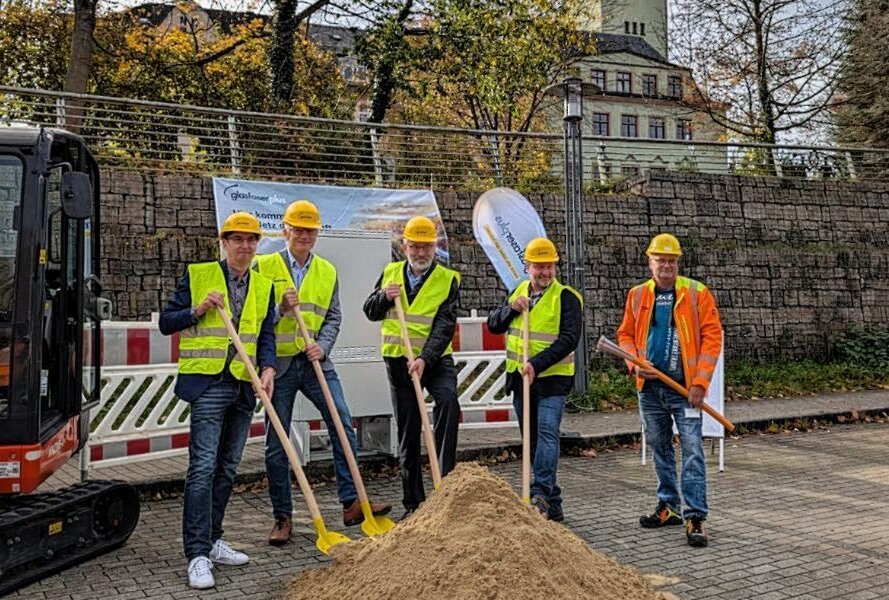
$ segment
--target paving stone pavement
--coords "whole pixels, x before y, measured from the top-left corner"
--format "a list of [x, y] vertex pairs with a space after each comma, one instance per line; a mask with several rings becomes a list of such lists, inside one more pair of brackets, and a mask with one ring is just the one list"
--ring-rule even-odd
[[[834, 425], [828, 430], [748, 436], [726, 441], [726, 472], [716, 474], [714, 457], [710, 456], [710, 547], [696, 550], [686, 546], [682, 528], [650, 531], [639, 528], [636, 518], [654, 505], [654, 477], [650, 466], [639, 465], [639, 452], [625, 449], [602, 453], [596, 458], [564, 457], [560, 464], [560, 482], [564, 490], [565, 524], [595, 548], [645, 572], [679, 578], [679, 582], [665, 589], [684, 599], [830, 599], [859, 600], [889, 598], [889, 437], [889, 424]], [[328, 561], [314, 549], [314, 533], [306, 526], [308, 515], [301, 503], [295, 540], [281, 549], [267, 546], [264, 539], [270, 526], [268, 495], [263, 490], [235, 495], [229, 505], [225, 538], [252, 556], [246, 567], [217, 567], [217, 589], [201, 593], [186, 588], [180, 533], [181, 499], [145, 502], [139, 526], [125, 547], [21, 590], [12, 596], [28, 600], [60, 599], [69, 600], [147, 598], [157, 599], [202, 598], [281, 598], [285, 584], [300, 571]], [[360, 528], [343, 529], [337, 519], [339, 508], [331, 483], [316, 489], [330, 526], [360, 538]], [[368, 480], [369, 492], [393, 502], [400, 500], [400, 483], [394, 477]], [[520, 464], [513, 462], [491, 467], [518, 488]]]
[[[880, 390], [786, 398], [761, 399], [731, 402], [726, 405], [726, 416], [736, 424], [776, 421], [807, 417], [833, 416], [858, 411], [862, 413], [869, 412], [889, 411], [889, 392]], [[180, 486], [187, 469], [187, 453], [109, 466], [96, 465], [91, 471], [91, 479], [120, 479], [138, 484], [161, 482], [171, 482]], [[566, 413], [562, 425], [562, 432], [577, 440], [599, 440], [615, 436], [638, 435], [640, 431], [640, 420], [635, 410], [612, 412]], [[481, 452], [492, 452], [507, 448], [520, 452], [521, 440], [518, 428], [514, 426], [461, 430], [458, 442], [458, 452], [465, 457], [476, 457]], [[262, 441], [252, 440], [246, 447], [239, 470], [239, 475], [255, 479], [261, 477], [265, 471]], [[79, 462], [73, 460], [41, 486], [41, 492], [74, 483], [80, 480]]]

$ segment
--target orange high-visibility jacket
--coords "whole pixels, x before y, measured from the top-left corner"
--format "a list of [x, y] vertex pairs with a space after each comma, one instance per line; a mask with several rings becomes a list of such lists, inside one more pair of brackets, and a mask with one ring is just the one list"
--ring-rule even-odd
[[[678, 334], [685, 375], [685, 385], [688, 389], [697, 384], [707, 390], [721, 352], [723, 333], [718, 310], [713, 296], [703, 283], [679, 276], [675, 283], [676, 298], [674, 309], [674, 323]], [[655, 281], [651, 279], [633, 288], [628, 293], [623, 319], [617, 333], [618, 343], [628, 353], [645, 359], [650, 323], [654, 308], [655, 292]], [[636, 381], [637, 389], [641, 390], [645, 380], [637, 376]], [[628, 362], [631, 372], [633, 365]]]

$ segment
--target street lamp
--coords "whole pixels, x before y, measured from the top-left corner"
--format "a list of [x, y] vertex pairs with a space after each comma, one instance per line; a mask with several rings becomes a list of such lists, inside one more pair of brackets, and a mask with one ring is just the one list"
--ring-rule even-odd
[[[564, 129], [564, 188], [566, 235], [566, 278], [569, 284], [576, 289], [585, 297], [585, 260], [583, 226], [583, 165], [582, 140], [583, 97], [598, 94], [602, 90], [597, 86], [574, 76], [548, 87], [543, 93], [562, 98], [564, 102], [564, 113], [563, 117]], [[584, 315], [582, 322], [580, 341], [575, 353], [575, 372], [574, 389], [580, 394], [586, 393], [588, 363], [586, 329], [586, 319]]]

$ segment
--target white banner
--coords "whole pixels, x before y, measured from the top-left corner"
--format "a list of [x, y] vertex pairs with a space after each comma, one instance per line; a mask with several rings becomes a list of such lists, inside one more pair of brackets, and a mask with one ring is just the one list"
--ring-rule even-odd
[[250, 212], [259, 219], [264, 235], [258, 249], [259, 254], [275, 252], [284, 248], [282, 216], [287, 207], [296, 200], [305, 199], [315, 204], [319, 210], [324, 229], [384, 231], [391, 235], [396, 249], [400, 249], [401, 234], [407, 221], [414, 216], [427, 216], [436, 223], [439, 231], [438, 259], [449, 262], [447, 239], [433, 191], [427, 190], [405, 190], [300, 184], [243, 180], [213, 177], [213, 189], [218, 230], [229, 215], [238, 211]]
[[525, 246], [534, 238], [547, 236], [544, 226], [531, 203], [523, 196], [510, 188], [500, 187], [486, 191], [477, 199], [473, 212], [473, 227], [475, 238], [484, 250], [507, 289], [511, 292], [526, 276], [523, 255]]
[[[721, 352], [704, 401], [719, 413], [724, 416], [724, 352]], [[709, 415], [704, 412], [702, 426], [702, 433], [703, 437], [723, 438], [725, 434], [724, 427]]]
[[[704, 401], [719, 413], [724, 415], [724, 351], [721, 351], [717, 364], [706, 395]], [[702, 432], [702, 437], [720, 438], [724, 438], [725, 434], [724, 427], [717, 421], [705, 412], [701, 411], [703, 413]], [[678, 431], [674, 423], [673, 429], [674, 435], [678, 435]]]

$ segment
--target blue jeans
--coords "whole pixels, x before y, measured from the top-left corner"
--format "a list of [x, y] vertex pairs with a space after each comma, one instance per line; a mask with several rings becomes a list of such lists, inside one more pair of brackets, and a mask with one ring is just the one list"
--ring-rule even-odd
[[[320, 412], [327, 426], [333, 451], [338, 497], [344, 505], [352, 503], [358, 496], [342, 447], [313, 367], [302, 353], [292, 359], [283, 374], [276, 379], [272, 403], [285, 429], [289, 435], [295, 399], [298, 392], [302, 392]], [[265, 463], [269, 481], [269, 492], [274, 516], [291, 516], [293, 510], [291, 488], [290, 465], [280, 440], [266, 419], [266, 431]], [[343, 391], [335, 369], [325, 369], [324, 374], [351, 446], [353, 455], [357, 457], [357, 440], [352, 423], [352, 418], [344, 397]]]
[[191, 402], [189, 453], [189, 463], [185, 482], [182, 530], [184, 550], [188, 560], [201, 556], [208, 556], [213, 545], [223, 535], [222, 524], [236, 473], [248, 436], [255, 403], [247, 398], [245, 391], [247, 384], [236, 381], [229, 375], [223, 375], [221, 379], [211, 384], [200, 397]]
[[654, 468], [658, 481], [657, 494], [658, 500], [665, 503], [678, 512], [681, 502], [677, 482], [676, 461], [672, 441], [672, 428], [674, 419], [680, 436], [682, 462], [681, 483], [682, 495], [687, 507], [683, 514], [686, 519], [694, 516], [705, 519], [708, 513], [706, 494], [706, 466], [702, 438], [702, 417], [699, 410], [694, 417], [685, 413], [692, 408], [686, 398], [659, 382], [647, 382], [639, 396], [639, 405], [646, 441], [652, 452]]
[[[544, 496], [551, 508], [560, 507], [562, 503], [561, 490], [557, 483], [558, 462], [560, 454], [560, 428], [566, 402], [566, 396], [552, 396], [535, 399], [532, 394], [530, 422], [531, 428], [530, 435], [533, 476], [531, 486], [531, 496]], [[520, 431], [523, 423], [522, 394], [520, 390], [513, 394], [514, 407], [519, 423]]]

